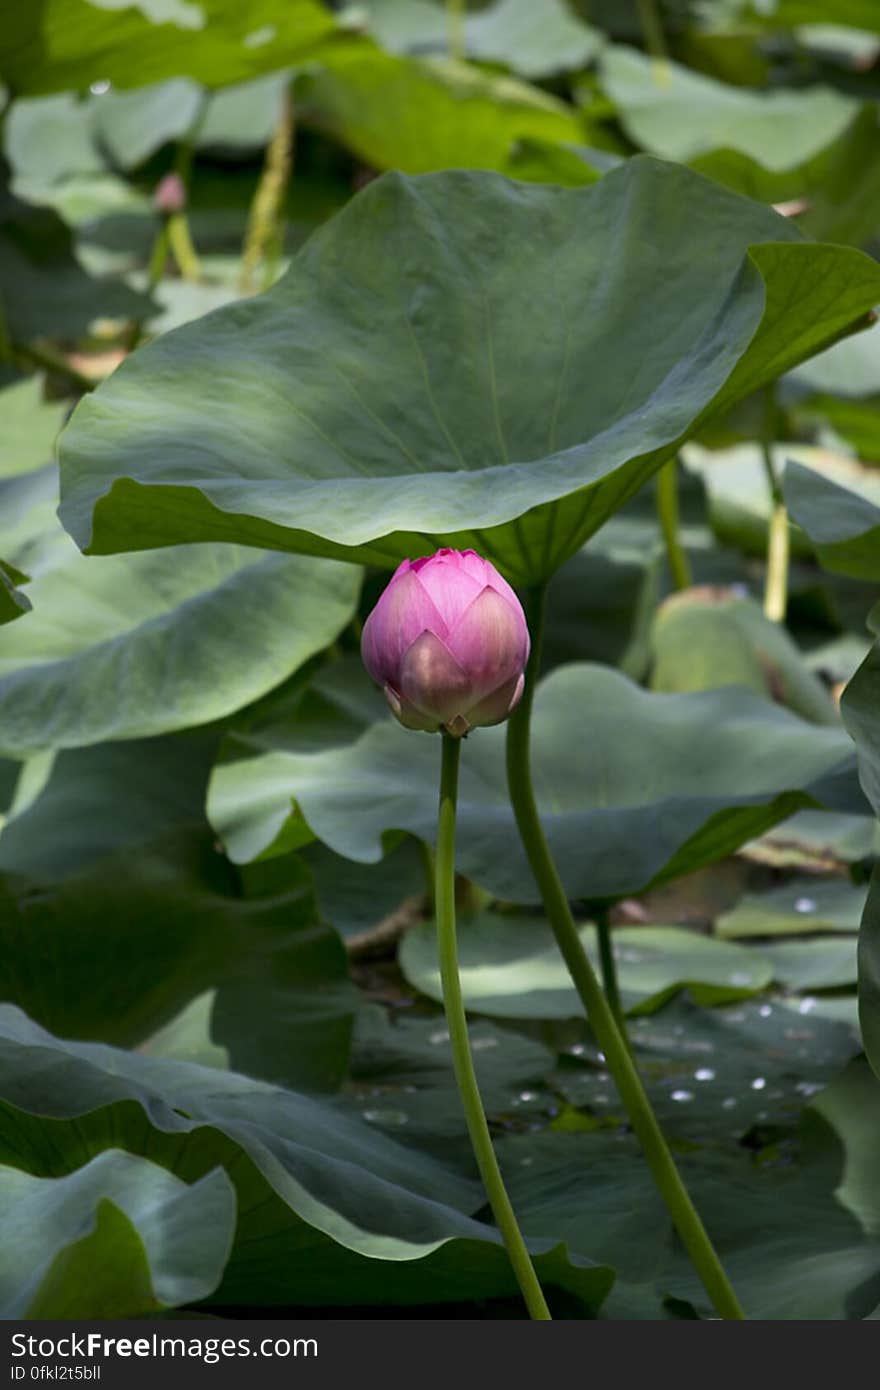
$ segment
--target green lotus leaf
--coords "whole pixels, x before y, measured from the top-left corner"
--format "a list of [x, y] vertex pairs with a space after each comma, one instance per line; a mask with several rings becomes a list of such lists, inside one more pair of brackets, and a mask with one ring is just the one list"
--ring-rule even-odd
[[830, 877], [801, 876], [767, 892], [747, 894], [729, 911], [721, 914], [715, 921], [715, 933], [722, 938], [770, 937], [835, 932], [848, 933], [857, 932], [865, 901], [865, 890], [843, 877]]
[[371, 167], [417, 174], [445, 168], [505, 169], [512, 146], [520, 139], [531, 138], [578, 143], [585, 137], [584, 123], [569, 105], [535, 87], [506, 76], [498, 76], [449, 58], [414, 58], [395, 56], [363, 43], [329, 52], [324, 62], [299, 76], [295, 88], [298, 118], [331, 134]]
[[[20, 376], [0, 366], [0, 408], [3, 420], [3, 432], [0, 441], [0, 480], [32, 471], [46, 464], [52, 456], [56, 437], [67, 412], [67, 403], [44, 399], [44, 384], [40, 376]], [[4, 521], [4, 534], [8, 526]]]
[[[537, 687], [532, 737], [537, 799], [563, 880], [571, 898], [598, 899], [621, 896], [724, 856], [801, 806], [856, 794], [852, 745], [843, 730], [808, 724], [739, 686], [680, 696], [646, 692], [612, 669], [584, 664], [558, 668]], [[309, 755], [274, 750], [217, 765], [207, 799], [210, 818], [235, 861], [246, 861], [315, 835], [336, 852], [365, 863], [377, 862], [401, 830], [434, 841], [440, 741], [407, 732], [388, 718], [348, 747]], [[504, 900], [529, 903], [539, 896], [520, 849], [507, 794], [503, 728], [483, 730], [469, 740], [463, 754], [457, 855], [460, 870]]]
[[106, 740], [143, 737], [206, 722], [228, 714], [267, 692], [333, 641], [350, 620], [357, 602], [360, 580], [357, 568], [331, 561], [269, 554], [220, 543], [91, 560], [79, 553], [48, 512], [53, 486], [50, 469], [0, 482], [0, 496], [19, 501], [8, 535], [0, 524], [3, 548], [33, 576], [28, 595], [35, 612], [5, 636], [0, 661], [0, 748], [11, 757], [25, 757], [39, 749], [81, 746]]
[[[846, 726], [858, 746], [860, 774], [865, 793], [880, 818], [880, 714], [880, 642], [876, 642], [845, 689], [841, 701], [841, 712]], [[880, 633], [880, 605], [872, 611], [869, 619], [874, 631]]]
[[80, 545], [96, 553], [212, 538], [389, 563], [431, 549], [439, 538], [477, 547], [522, 582], [545, 578], [620, 506], [703, 419], [847, 331], [880, 295], [880, 268], [856, 250], [807, 244], [789, 222], [678, 167], [639, 157], [584, 190], [517, 184], [487, 173], [454, 172], [410, 179], [394, 174], [371, 184], [305, 245], [287, 275], [269, 292], [166, 335], [137, 353], [79, 407], [61, 438], [64, 522]]
[[21, 593], [17, 586], [27, 581], [27, 575], [0, 559], [0, 625], [13, 621], [31, 610], [32, 606], [27, 596]]
[[335, 931], [320, 919], [309, 873], [298, 861], [274, 861], [267, 871], [240, 876], [218, 852], [203, 813], [206, 781], [219, 738], [215, 730], [63, 751], [24, 809], [15, 809], [0, 834], [0, 922], [1, 998], [16, 1003], [59, 1034], [137, 1046], [195, 999], [211, 990], [210, 1025], [212, 1040], [226, 1050], [233, 1066], [258, 1076], [314, 1090], [333, 1090], [344, 1079], [356, 1002], [344, 949]]
[[880, 580], [880, 477], [853, 464], [848, 472], [840, 470], [843, 478], [856, 486], [843, 486], [821, 472], [790, 460], [786, 467], [784, 482], [785, 499], [792, 519], [804, 530], [826, 569], [860, 579]]
[[57, 1177], [38, 1177], [11, 1167], [0, 1167], [0, 1316], [9, 1319], [141, 1318], [209, 1296], [220, 1283], [235, 1231], [235, 1192], [227, 1175], [219, 1167], [190, 1185], [145, 1159], [110, 1148], [73, 1172]]
[[316, 0], [250, 0], [245, 7], [232, 0], [149, 0], [138, 6], [74, 0], [45, 0], [38, 5], [18, 7], [7, 16], [0, 39], [0, 78], [16, 96], [87, 88], [97, 82], [109, 82], [116, 87], [138, 87], [176, 77], [190, 77], [213, 88], [276, 70], [309, 56], [338, 30], [333, 14]]
[[786, 89], [764, 92], [730, 85], [666, 59], [662, 64], [632, 48], [614, 46], [605, 49], [599, 61], [600, 82], [628, 136], [643, 150], [670, 159], [689, 162], [691, 166], [752, 196], [778, 200], [801, 195], [821, 172], [822, 156], [845, 134], [859, 112], [859, 101], [829, 87]]
[[[462, 990], [467, 1008], [490, 1017], [541, 1019], [578, 1017], [583, 1010], [549, 926], [544, 919], [487, 912], [460, 921], [459, 944]], [[680, 928], [654, 925], [613, 929], [612, 937], [623, 1004], [629, 1012], [651, 1012], [685, 988], [696, 1002], [714, 1005], [764, 990], [774, 976], [770, 960], [757, 949], [742, 947]], [[399, 956], [401, 967], [410, 983], [434, 1000], [442, 1000], [434, 922], [427, 922], [409, 930], [403, 939]], [[580, 928], [581, 941], [596, 967], [600, 964], [594, 927]]]
[[99, 278], [88, 275], [75, 258], [70, 229], [51, 208], [25, 202], [9, 191], [7, 161], [0, 155], [0, 298], [3, 304], [5, 333], [14, 345], [27, 344], [40, 337], [78, 338], [99, 318], [143, 318], [153, 308], [151, 299], [112, 277]]
[[[461, 29], [466, 56], [480, 61], [503, 64], [527, 78], [539, 78], [584, 66], [597, 54], [603, 42], [601, 34], [579, 20], [562, 0], [544, 0], [539, 9], [529, 0], [497, 0], [485, 9], [463, 14]], [[369, 0], [367, 7], [370, 31], [388, 52], [445, 54], [449, 43], [450, 21], [442, 5], [429, 0]]]
[[[500, 1235], [470, 1215], [484, 1200], [479, 1184], [425, 1154], [388, 1138], [368, 1121], [340, 1107], [230, 1072], [91, 1044], [64, 1042], [40, 1029], [15, 1008], [0, 1009], [0, 1162], [26, 1143], [31, 1170], [74, 1168], [105, 1149], [125, 1146], [191, 1182], [218, 1165], [226, 1167], [237, 1190], [238, 1214], [235, 1242], [220, 1286], [207, 1302], [222, 1306], [279, 1307], [295, 1305], [414, 1304], [515, 1294], [516, 1287]], [[557, 1241], [537, 1239], [530, 1244], [542, 1282], [571, 1292], [585, 1312], [595, 1311], [610, 1288], [614, 1272], [581, 1255], [572, 1259]]]

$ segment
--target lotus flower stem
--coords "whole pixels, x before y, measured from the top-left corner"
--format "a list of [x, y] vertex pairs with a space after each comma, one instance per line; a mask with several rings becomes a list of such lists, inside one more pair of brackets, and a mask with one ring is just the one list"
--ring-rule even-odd
[[530, 623], [532, 643], [523, 696], [509, 721], [507, 740], [507, 773], [512, 805], [526, 854], [543, 898], [546, 913], [594, 1033], [667, 1209], [712, 1303], [722, 1318], [739, 1320], [745, 1316], [700, 1217], [683, 1182], [642, 1083], [633, 1058], [578, 935], [570, 905], [539, 819], [530, 770], [530, 721], [535, 682], [540, 661], [546, 589], [534, 590]]
[[679, 591], [690, 587], [693, 581], [690, 563], [686, 552], [681, 542], [679, 530], [678, 469], [678, 460], [675, 456], [665, 463], [657, 475], [656, 494], [658, 516], [665, 544], [667, 559], [674, 586]]
[[293, 167], [295, 126], [292, 95], [289, 85], [283, 95], [280, 113], [265, 155], [264, 166], [249, 211], [242, 257], [240, 288], [243, 294], [254, 292], [258, 268], [263, 265], [262, 288], [267, 289], [274, 280], [282, 243], [282, 217], [284, 200]]
[[447, 18], [447, 52], [449, 57], [456, 60], [463, 60], [465, 56], [464, 17], [466, 5], [466, 0], [446, 0]]
[[460, 739], [445, 733], [442, 737], [442, 756], [435, 881], [435, 894], [439, 960], [445, 1012], [451, 1045], [454, 1069], [474, 1153], [498, 1228], [501, 1234], [531, 1318], [535, 1320], [550, 1320], [551, 1316], [506, 1190], [494, 1150], [478, 1087], [470, 1046], [460, 981], [456, 937], [455, 894], [455, 832]]
[[764, 403], [764, 417], [761, 446], [762, 455], [770, 497], [771, 510], [768, 531], [767, 560], [763, 611], [772, 621], [783, 622], [786, 617], [789, 562], [789, 520], [782, 490], [773, 459], [772, 447], [776, 437], [778, 418], [775, 382], [765, 388]]
[[627, 1033], [624, 1015], [620, 997], [610, 926], [609, 911], [607, 906], [603, 904], [594, 908], [593, 914], [596, 926], [604, 993], [621, 1033], [626, 1039]]

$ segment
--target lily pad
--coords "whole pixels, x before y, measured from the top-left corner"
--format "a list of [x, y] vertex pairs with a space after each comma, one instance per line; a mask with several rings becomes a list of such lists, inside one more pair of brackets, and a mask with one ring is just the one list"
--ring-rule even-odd
[[38, 1177], [11, 1167], [0, 1167], [0, 1316], [9, 1319], [137, 1318], [197, 1301], [211, 1294], [220, 1282], [235, 1230], [235, 1192], [227, 1175], [219, 1167], [190, 1186], [153, 1162], [110, 1148], [75, 1171], [59, 1177]]
[[[854, 753], [845, 731], [810, 725], [751, 692], [736, 687], [685, 695], [650, 694], [608, 668], [583, 664], [558, 668], [537, 687], [532, 735], [536, 793], [546, 830], [569, 896], [591, 900], [621, 896], [726, 855], [799, 807], [835, 797], [834, 780], [854, 784]], [[218, 764], [209, 793], [209, 816], [235, 862], [244, 862], [316, 836], [337, 853], [367, 863], [378, 862], [401, 830], [433, 842], [440, 741], [406, 731], [389, 719], [369, 729], [353, 746], [310, 755], [275, 751]], [[468, 742], [462, 764], [458, 843], [458, 868], [504, 900], [529, 903], [540, 897], [521, 852], [507, 793], [504, 728], [483, 730]]]
[[834, 932], [850, 933], [858, 930], [865, 902], [865, 889], [842, 877], [800, 877], [784, 885], [760, 894], [748, 894], [731, 910], [718, 917], [715, 924], [715, 933], [723, 938], [769, 937]]
[[[583, 1008], [548, 924], [543, 919], [486, 912], [460, 921], [459, 946], [462, 988], [467, 1008], [490, 1017], [543, 1019], [578, 1017]], [[687, 989], [696, 1003], [718, 1004], [763, 990], [774, 976], [769, 958], [759, 952], [676, 927], [648, 926], [612, 929], [612, 937], [622, 999], [628, 1012], [652, 1012], [681, 990]], [[433, 999], [442, 1000], [434, 924], [426, 923], [408, 931], [400, 947], [400, 964], [409, 982]], [[582, 943], [597, 969], [600, 960], [594, 927], [579, 928]]]
[[[77, 411], [61, 438], [64, 522], [81, 546], [100, 553], [211, 538], [388, 563], [433, 549], [438, 538], [476, 547], [519, 581], [547, 577], [633, 493], [701, 420], [851, 329], [880, 294], [880, 268], [855, 250], [807, 244], [788, 221], [678, 167], [639, 157], [584, 190], [517, 184], [487, 173], [454, 172], [409, 179], [396, 174], [373, 182], [306, 244], [283, 279], [268, 293], [165, 335], [130, 358]], [[521, 322], [531, 323], [529, 354], [521, 352]]]

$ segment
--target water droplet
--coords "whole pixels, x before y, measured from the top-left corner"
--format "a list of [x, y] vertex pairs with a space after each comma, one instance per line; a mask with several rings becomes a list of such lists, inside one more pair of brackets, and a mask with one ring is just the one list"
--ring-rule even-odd
[[538, 1093], [532, 1090], [524, 1090], [519, 1093], [518, 1100], [522, 1103], [529, 1103], [538, 1099]]
[[89, 87], [89, 90], [92, 95], [99, 96], [105, 94], [110, 90], [111, 86], [110, 80], [104, 79], [100, 79], [92, 82]]
[[756, 1117], [758, 1121], [766, 1121], [768, 1118], [768, 1111], [762, 1111], [758, 1113]]
[[429, 1043], [433, 1045], [441, 1045], [450, 1042], [450, 1035], [447, 1029], [442, 1029], [432, 1032], [429, 1036]]
[[768, 1004], [762, 1004], [758, 1010], [760, 1017], [765, 1018], [770, 1017], [773, 1012], [772, 1006]]
[[570, 1055], [577, 1057], [583, 1056], [586, 1052], [586, 1046], [582, 1043], [575, 1043], [568, 1048], [567, 1050]]
[[473, 1052], [485, 1051], [497, 1047], [499, 1043], [497, 1038], [491, 1036], [478, 1038], [471, 1040], [471, 1047]]
[[800, 914], [808, 914], [815, 911], [817, 905], [815, 900], [809, 897], [801, 896], [796, 899], [794, 905], [795, 911]]
[[811, 996], [807, 996], [801, 1000], [798, 1007], [798, 1011], [801, 1015], [805, 1015], [811, 1012], [817, 1004], [817, 1000]]
[[521, 1158], [520, 1162], [521, 1166], [531, 1166], [534, 1161], [533, 1157], [529, 1156]]
[[408, 1122], [408, 1118], [403, 1111], [391, 1109], [377, 1109], [363, 1110], [363, 1117], [370, 1123], [389, 1126], [402, 1126]]
[[694, 1099], [694, 1097], [692, 1092], [680, 1089], [678, 1090], [674, 1090], [671, 1094], [671, 1099], [676, 1102], [682, 1103], [686, 1103]]
[[752, 977], [750, 973], [745, 971], [735, 971], [730, 974], [729, 979], [730, 984], [737, 987], [746, 987], [750, 985], [752, 981]]
[[824, 1089], [823, 1085], [819, 1083], [814, 1083], [803, 1081], [796, 1083], [795, 1090], [807, 1099]]
[[698, 1081], [704, 1082], [714, 1080], [716, 1073], [712, 1068], [704, 1067], [700, 1067], [694, 1073], [694, 1078]]
[[751, 1083], [751, 1089], [758, 1091], [765, 1089], [767, 1083], [765, 1078], [761, 1077], [756, 1077]]
[[607, 1094], [603, 1093], [599, 1093], [592, 1097], [592, 1103], [604, 1105], [607, 1104], [609, 1099]]
[[596, 1055], [599, 1062], [604, 1063], [606, 1059], [604, 1052], [598, 1050]]
[[253, 49], [261, 47], [270, 42], [276, 37], [277, 31], [275, 24], [268, 24], [253, 31], [246, 35], [243, 41], [244, 48]]
[[727, 1109], [731, 1109], [737, 1105], [737, 1099], [734, 1097], [727, 1097], [722, 1102], [722, 1108]]

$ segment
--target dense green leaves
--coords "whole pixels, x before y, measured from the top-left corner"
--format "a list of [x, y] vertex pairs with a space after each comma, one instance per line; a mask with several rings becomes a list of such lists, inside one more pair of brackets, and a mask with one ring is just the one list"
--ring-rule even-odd
[[[844, 796], [851, 796], [853, 756], [845, 733], [807, 724], [752, 693], [732, 687], [687, 696], [646, 693], [615, 672], [599, 666], [573, 665], [557, 669], [537, 690], [533, 738], [536, 790], [549, 838], [570, 896], [591, 899], [619, 896], [725, 855], [811, 799], [824, 778], [831, 797], [835, 778], [843, 778]], [[433, 841], [440, 742], [432, 737], [412, 734], [389, 720], [376, 725], [350, 747], [312, 755], [273, 751], [219, 764], [208, 797], [210, 817], [234, 860], [245, 861], [315, 835], [339, 854], [375, 863], [400, 829]], [[464, 749], [459, 814], [458, 859], [461, 870], [504, 899], [535, 902], [538, 892], [518, 851], [504, 767], [504, 729], [481, 730]]]
[[[79, 408], [62, 438], [63, 518], [80, 545], [96, 552], [216, 538], [383, 561], [433, 548], [433, 536], [473, 542], [521, 581], [548, 575], [615, 511], [701, 419], [850, 329], [880, 293], [880, 270], [858, 252], [805, 244], [790, 223], [687, 172], [652, 160], [636, 160], [589, 188], [574, 190], [517, 185], [486, 174], [451, 173], [410, 180], [395, 176], [373, 183], [305, 247], [288, 275], [269, 293], [169, 335], [140, 352]], [[530, 352], [523, 356], [519, 324], [530, 323]]]
[[[123, 1145], [134, 1153], [149, 1147], [150, 1158], [190, 1182], [219, 1163], [229, 1166], [239, 1205], [235, 1242], [215, 1300], [222, 1305], [266, 1306], [444, 1301], [512, 1293], [515, 1288], [499, 1236], [468, 1214], [482, 1203], [479, 1187], [421, 1152], [406, 1149], [367, 1122], [336, 1107], [232, 1073], [85, 1044], [63, 1043], [35, 1026], [15, 1009], [0, 1009], [0, 1156], [26, 1141], [34, 1167], [67, 1171], [108, 1147]], [[597, 1307], [611, 1285], [613, 1273], [582, 1256], [570, 1258], [559, 1244], [538, 1240], [532, 1245], [543, 1280], [570, 1290], [587, 1309]], [[40, 1116], [55, 1118], [50, 1134], [31, 1107], [38, 1098]]]

